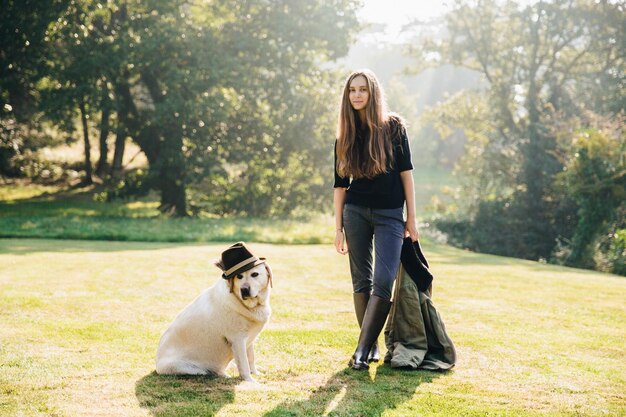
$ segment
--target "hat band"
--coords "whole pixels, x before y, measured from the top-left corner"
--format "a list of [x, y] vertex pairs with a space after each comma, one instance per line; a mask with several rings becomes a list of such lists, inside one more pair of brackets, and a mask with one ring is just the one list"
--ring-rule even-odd
[[253, 256], [253, 257], [247, 259], [233, 266], [224, 272], [224, 276], [229, 276], [235, 272], [242, 267], [250, 263], [258, 261], [257, 257]]

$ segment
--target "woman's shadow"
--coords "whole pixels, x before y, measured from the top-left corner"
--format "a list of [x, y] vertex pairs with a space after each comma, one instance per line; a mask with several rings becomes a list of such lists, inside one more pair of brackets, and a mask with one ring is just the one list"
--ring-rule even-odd
[[237, 378], [220, 378], [209, 376], [181, 376], [159, 375], [154, 370], [137, 381], [135, 387], [135, 393], [141, 407], [147, 408], [152, 415], [166, 415], [175, 416], [192, 415], [213, 416], [224, 406], [234, 402], [235, 398], [234, 389], [241, 381]]
[[[424, 383], [429, 383], [445, 373], [445, 371], [434, 371], [393, 369], [388, 365], [381, 365], [372, 373], [361, 371], [354, 371], [349, 368], [337, 372], [323, 386], [316, 389], [308, 399], [297, 401], [285, 401], [266, 413], [263, 417], [279, 417], [292, 416], [296, 417], [345, 416], [357, 416], [361, 417], [380, 416], [386, 409], [393, 409], [411, 399], [420, 385]], [[170, 415], [174, 416], [191, 415], [214, 416], [222, 407], [235, 401], [234, 389], [241, 381], [237, 378], [218, 378], [207, 376], [162, 376], [153, 371], [136, 382], [135, 393], [141, 407], [148, 409], [152, 415]]]
[[306, 400], [284, 402], [265, 414], [264, 417], [309, 416], [313, 417], [330, 416], [357, 416], [361, 417], [380, 416], [386, 409], [393, 409], [411, 399], [419, 386], [423, 383], [429, 383], [445, 373], [445, 371], [435, 371], [394, 369], [385, 364], [376, 368], [373, 375], [368, 372], [360, 371], [355, 371], [349, 368], [339, 371], [328, 380], [325, 385], [319, 388]]

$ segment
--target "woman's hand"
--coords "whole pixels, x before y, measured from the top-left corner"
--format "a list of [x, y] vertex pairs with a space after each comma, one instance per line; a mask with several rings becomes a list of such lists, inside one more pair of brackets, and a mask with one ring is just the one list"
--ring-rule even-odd
[[415, 218], [408, 218], [405, 224], [405, 237], [410, 236], [413, 243], [419, 240], [419, 234], [417, 226], [417, 222]]
[[347, 242], [345, 239], [344, 233], [342, 230], [338, 229], [336, 231], [335, 241], [335, 245], [336, 251], [340, 254], [344, 255], [349, 252], [348, 251], [348, 247]]

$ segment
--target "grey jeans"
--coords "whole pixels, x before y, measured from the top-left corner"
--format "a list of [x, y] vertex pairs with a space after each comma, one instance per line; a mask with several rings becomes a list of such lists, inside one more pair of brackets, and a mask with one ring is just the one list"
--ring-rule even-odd
[[[400, 263], [400, 257], [405, 227], [403, 216], [403, 208], [389, 209], [376, 209], [345, 203], [343, 213], [343, 224], [347, 242], [353, 287], [355, 293], [364, 292], [373, 294], [386, 300], [390, 300], [393, 285]], [[375, 260], [372, 266], [373, 249], [374, 249]]]

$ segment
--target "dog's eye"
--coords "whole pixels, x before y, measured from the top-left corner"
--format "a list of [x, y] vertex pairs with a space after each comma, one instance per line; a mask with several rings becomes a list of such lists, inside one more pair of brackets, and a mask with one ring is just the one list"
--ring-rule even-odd
[[252, 277], [256, 277], [260, 274], [258, 272], [254, 272], [251, 274]]
[[242, 279], [243, 278], [243, 274], [239, 274], [236, 276], [238, 279]]

